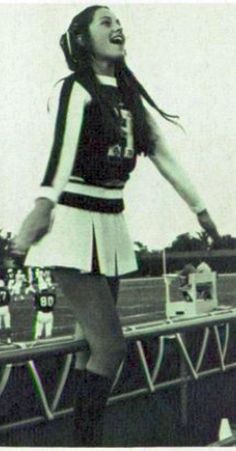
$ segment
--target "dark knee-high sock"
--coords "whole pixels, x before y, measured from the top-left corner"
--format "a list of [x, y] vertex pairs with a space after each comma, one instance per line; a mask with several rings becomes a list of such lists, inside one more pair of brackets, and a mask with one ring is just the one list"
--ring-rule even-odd
[[108, 378], [91, 372], [86, 370], [78, 372], [78, 382], [76, 394], [74, 417], [74, 446], [102, 446], [103, 426], [103, 420], [105, 408], [110, 391], [111, 390], [112, 380]]

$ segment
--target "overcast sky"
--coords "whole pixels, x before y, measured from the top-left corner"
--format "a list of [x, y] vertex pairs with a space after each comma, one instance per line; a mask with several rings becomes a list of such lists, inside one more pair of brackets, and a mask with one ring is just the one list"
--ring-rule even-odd
[[[236, 40], [236, 4], [179, 4], [147, 3], [143, 4], [104, 2], [94, 3], [110, 5], [122, 22], [127, 39], [127, 62], [158, 104], [167, 112], [179, 114], [187, 134], [156, 116], [164, 131], [176, 156], [187, 169], [208, 207], [221, 232], [236, 235], [236, 185], [235, 181], [236, 165], [236, 82], [235, 44]], [[0, 4], [1, 61], [0, 82], [0, 153], [1, 157], [0, 174], [0, 227], [15, 232], [32, 205], [34, 196], [42, 177], [50, 150], [51, 137], [46, 104], [54, 83], [68, 73], [58, 42], [61, 34], [66, 30], [73, 16], [85, 6], [80, 3], [68, 4]], [[137, 168], [126, 188], [126, 215], [133, 240], [141, 241], [151, 248], [160, 248], [170, 243], [178, 234], [200, 230], [194, 215], [147, 159], [140, 158]]]

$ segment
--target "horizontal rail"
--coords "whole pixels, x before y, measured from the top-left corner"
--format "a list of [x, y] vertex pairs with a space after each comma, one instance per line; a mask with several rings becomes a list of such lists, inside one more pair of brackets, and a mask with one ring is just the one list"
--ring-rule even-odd
[[[117, 402], [136, 397], [142, 395], [150, 393], [150, 394], [155, 392], [161, 390], [175, 386], [182, 385], [186, 383], [190, 382], [194, 379], [190, 375], [186, 375], [188, 376], [181, 377], [166, 381], [164, 381], [154, 385], [152, 393], [148, 387], [143, 387], [138, 389], [132, 390], [128, 392], [119, 394], [120, 395], [111, 396], [108, 401], [108, 405], [113, 404]], [[209, 376], [217, 374], [222, 373], [221, 367], [217, 367], [212, 369], [201, 371], [203, 372], [198, 373], [198, 380]], [[236, 368], [236, 362], [226, 365], [225, 371], [229, 371]]]
[[[37, 416], [20, 420], [13, 422], [1, 425], [0, 426], [0, 431], [1, 433], [6, 432], [13, 429], [21, 428], [27, 426], [41, 424], [49, 421], [42, 415], [41, 416]], [[54, 413], [54, 417], [52, 421], [55, 419], [69, 415], [72, 415], [74, 410], [71, 406], [70, 408], [61, 409]]]
[[202, 314], [201, 316], [188, 318], [188, 317], [176, 319], [172, 320], [168, 319], [160, 321], [152, 321], [148, 323], [138, 324], [131, 326], [126, 326], [123, 328], [124, 334], [127, 339], [133, 339], [138, 338], [142, 336], [151, 336], [166, 335], [170, 333], [183, 332], [193, 329], [197, 328], [210, 326], [219, 324], [222, 322], [231, 322], [236, 320], [236, 308], [232, 308], [234, 309], [229, 309], [227, 313], [224, 311], [217, 311], [206, 314]]

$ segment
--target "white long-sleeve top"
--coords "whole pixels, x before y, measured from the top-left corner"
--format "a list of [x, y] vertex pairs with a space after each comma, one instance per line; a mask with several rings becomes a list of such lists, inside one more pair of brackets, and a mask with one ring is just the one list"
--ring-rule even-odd
[[[63, 119], [64, 130], [60, 145], [54, 158], [50, 155], [49, 165], [54, 163], [53, 174], [51, 178], [50, 185], [40, 187], [36, 197], [41, 197], [49, 199], [56, 204], [60, 196], [69, 180], [71, 174], [77, 151], [77, 148], [80, 137], [86, 105], [91, 101], [91, 96], [80, 83], [74, 82], [69, 93], [69, 99], [65, 99], [68, 103], [66, 115]], [[57, 86], [57, 92], [55, 93], [51, 102], [50, 113], [52, 116], [56, 117], [55, 110], [55, 105], [59, 113], [60, 105], [60, 99], [64, 100], [62, 92], [63, 86]], [[53, 140], [54, 144], [58, 134], [57, 125], [55, 125]], [[47, 172], [51, 169], [47, 168]], [[57, 116], [56, 121], [57, 123], [58, 118]]]
[[146, 111], [148, 118], [156, 144], [154, 154], [149, 156], [150, 159], [158, 170], [163, 176], [173, 187], [194, 213], [199, 213], [206, 208], [204, 201], [202, 200], [190, 178], [182, 166], [174, 156], [158, 125], [157, 125], [149, 111]]

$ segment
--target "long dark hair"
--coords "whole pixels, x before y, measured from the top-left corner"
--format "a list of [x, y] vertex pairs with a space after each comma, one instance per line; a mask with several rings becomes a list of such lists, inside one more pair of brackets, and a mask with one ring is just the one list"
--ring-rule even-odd
[[[60, 42], [69, 69], [74, 72], [76, 78], [88, 91], [100, 109], [104, 127], [104, 132], [111, 143], [115, 143], [120, 136], [120, 127], [118, 127], [117, 118], [111, 105], [103, 97], [101, 86], [93, 69], [92, 62], [93, 51], [89, 31], [89, 26], [93, 19], [96, 10], [102, 8], [109, 8], [100, 5], [86, 8], [80, 13], [74, 17], [66, 33], [62, 35]], [[125, 102], [133, 117], [133, 128], [135, 149], [137, 153], [152, 154], [155, 148], [155, 138], [152, 133], [141, 97], [142, 97], [165, 119], [176, 124], [176, 120], [178, 116], [168, 114], [159, 108], [126, 64], [124, 58], [115, 64], [115, 74], [120, 91]], [[82, 42], [78, 41], [82, 38]]]

